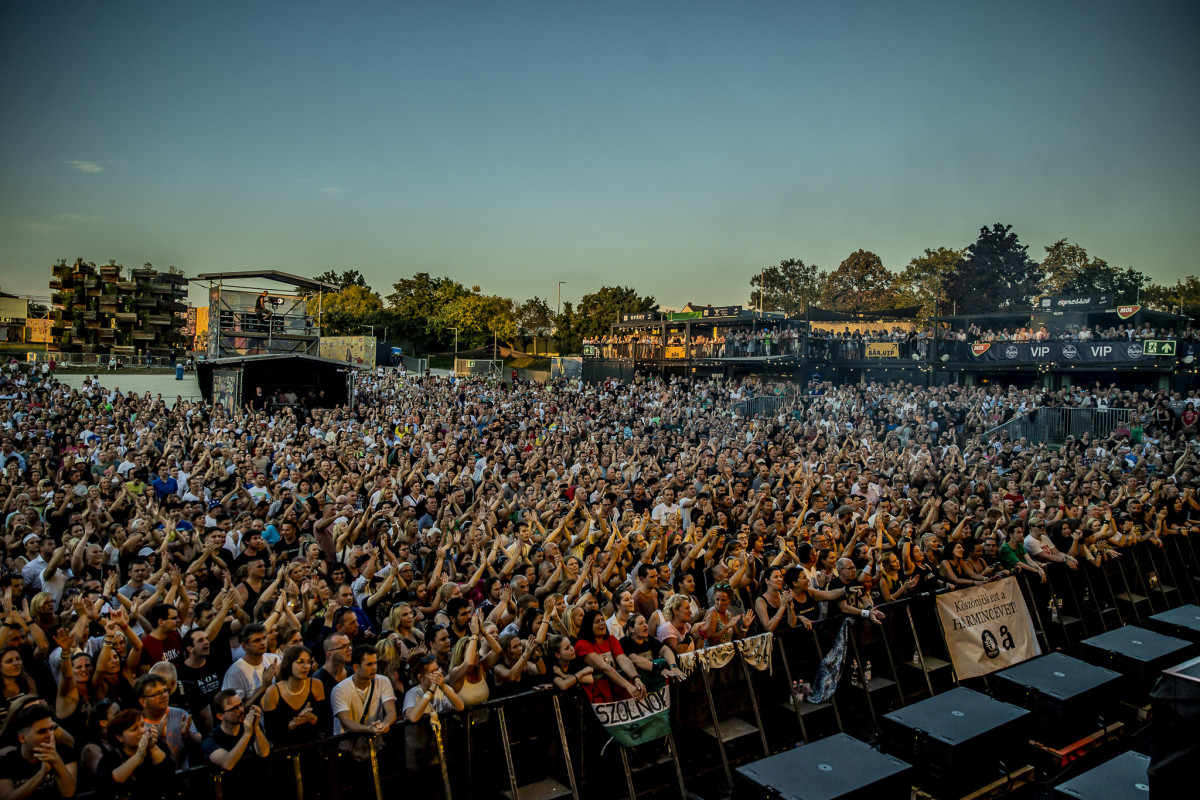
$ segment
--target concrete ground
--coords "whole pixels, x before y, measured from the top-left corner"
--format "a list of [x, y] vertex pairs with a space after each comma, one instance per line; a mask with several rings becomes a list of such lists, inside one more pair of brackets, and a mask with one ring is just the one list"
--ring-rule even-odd
[[153, 395], [161, 394], [166, 400], [172, 400], [177, 396], [181, 396], [185, 399], [200, 399], [201, 395], [195, 372], [185, 372], [183, 381], [176, 381], [174, 373], [132, 373], [128, 371], [111, 371], [101, 370], [97, 373], [87, 374], [81, 373], [59, 374], [57, 377], [59, 381], [73, 388], [81, 387], [85, 379], [98, 374], [101, 387], [108, 389], [118, 389], [125, 393], [135, 392], [141, 395], [148, 391]]

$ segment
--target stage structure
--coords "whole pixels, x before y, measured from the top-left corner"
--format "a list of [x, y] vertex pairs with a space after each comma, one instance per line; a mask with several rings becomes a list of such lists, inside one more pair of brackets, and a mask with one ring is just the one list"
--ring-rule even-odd
[[[199, 274], [196, 279], [209, 281], [207, 359], [212, 360], [241, 356], [278, 355], [299, 355], [318, 356], [324, 294], [337, 292], [337, 286], [275, 270], [252, 270]], [[265, 280], [277, 286], [281, 284], [291, 289], [269, 288], [253, 284]]]

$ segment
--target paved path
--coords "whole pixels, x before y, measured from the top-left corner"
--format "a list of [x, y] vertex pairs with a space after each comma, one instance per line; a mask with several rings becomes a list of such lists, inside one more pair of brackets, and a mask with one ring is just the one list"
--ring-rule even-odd
[[[183, 381], [176, 381], [174, 373], [154, 373], [138, 374], [125, 371], [108, 371], [102, 370], [97, 373], [101, 386], [107, 389], [119, 389], [124, 393], [134, 392], [142, 394], [148, 391], [153, 395], [161, 394], [165, 399], [172, 400], [177, 396], [181, 396], [185, 399], [199, 399], [201, 395], [195, 372], [185, 372]], [[70, 373], [56, 376], [61, 382], [73, 388], [79, 388], [90, 375], [82, 373]]]

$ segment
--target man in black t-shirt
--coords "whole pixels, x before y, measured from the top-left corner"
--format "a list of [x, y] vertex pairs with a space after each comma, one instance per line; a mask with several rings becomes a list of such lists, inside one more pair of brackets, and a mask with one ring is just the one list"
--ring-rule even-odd
[[[52, 798], [73, 796], [76, 786], [77, 763], [73, 755], [59, 751], [55, 741], [55, 725], [52, 712], [48, 706], [41, 704], [32, 704], [24, 707], [12, 722], [11, 728], [17, 732], [17, 747], [0, 758], [0, 797], [8, 798], [19, 791], [22, 798]], [[37, 786], [28, 792], [20, 791], [29, 784]]]
[[176, 664], [177, 675], [184, 691], [185, 703], [188, 711], [194, 716], [207, 723], [205, 727], [211, 727], [213, 722], [209, 716], [209, 705], [216, 694], [220, 691], [224, 670], [216, 668], [210, 661], [211, 644], [204, 629], [194, 628], [183, 639], [183, 649], [186, 655], [185, 660]]
[[266, 791], [267, 765], [265, 761], [270, 752], [270, 746], [261, 724], [261, 708], [253, 705], [247, 711], [241, 698], [232, 690], [223, 690], [217, 694], [212, 703], [212, 712], [218, 723], [203, 741], [204, 757], [212, 764], [223, 771], [222, 783], [224, 795], [230, 797], [251, 797]]

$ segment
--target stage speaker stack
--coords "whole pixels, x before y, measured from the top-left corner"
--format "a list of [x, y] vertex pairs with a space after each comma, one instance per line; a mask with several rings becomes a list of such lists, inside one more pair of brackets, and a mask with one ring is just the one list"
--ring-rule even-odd
[[1002, 670], [993, 676], [995, 697], [1033, 711], [1033, 722], [1039, 736], [1051, 735], [1058, 740], [1069, 741], [1091, 732], [1115, 719], [1122, 676], [1118, 673], [1060, 653], [1050, 653]]
[[1128, 625], [1082, 641], [1082, 655], [1092, 664], [1114, 670], [1128, 677], [1143, 698], [1165, 668], [1185, 660], [1195, 648], [1191, 642], [1136, 626]]
[[912, 769], [910, 764], [875, 750], [866, 744], [845, 734], [840, 733], [754, 762], [736, 769], [737, 796], [750, 800], [910, 800]]
[[969, 689], [960, 687], [887, 714], [882, 718], [885, 750], [912, 763], [918, 770], [917, 785], [935, 790], [955, 790], [992, 780], [1025, 764], [1028, 738], [1021, 730], [1031, 717], [1029, 711]]
[[[1147, 772], [1150, 761], [1149, 757], [1133, 752], [1127, 752], [1100, 765], [1056, 787], [1054, 796], [1059, 800], [1157, 800], [1159, 796], [1150, 794]], [[1174, 797], [1179, 798], [1188, 797], [1189, 793], [1172, 795], [1162, 794], [1162, 798]]]
[[[1200, 657], [1166, 669], [1151, 693], [1152, 716], [1151, 731], [1154, 747], [1149, 773], [1153, 797], [1194, 796], [1200, 792], [1196, 787], [1196, 767], [1200, 760]], [[1191, 791], [1173, 796], [1172, 791], [1179, 787], [1190, 787]]]

